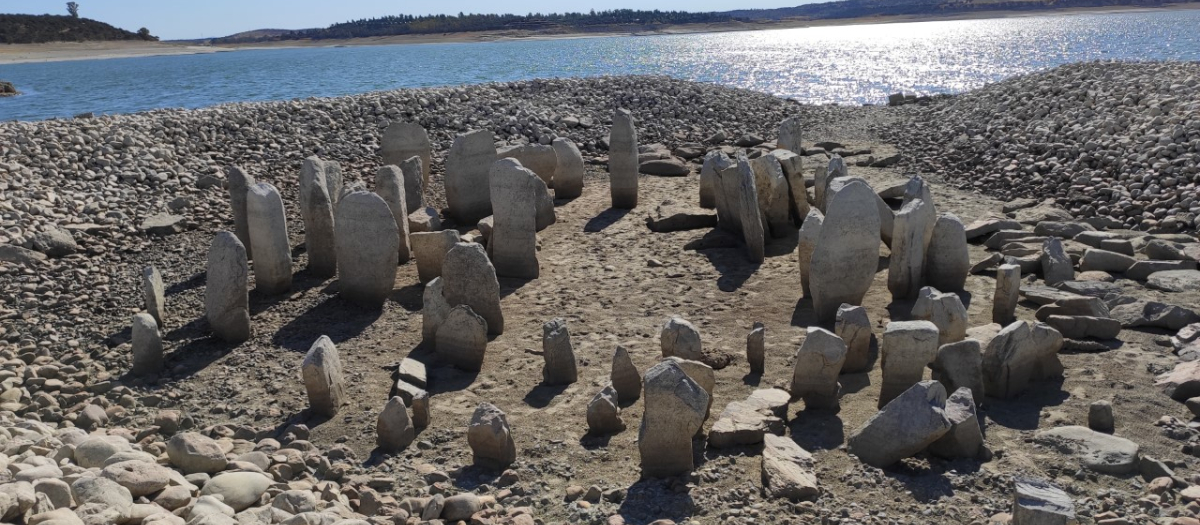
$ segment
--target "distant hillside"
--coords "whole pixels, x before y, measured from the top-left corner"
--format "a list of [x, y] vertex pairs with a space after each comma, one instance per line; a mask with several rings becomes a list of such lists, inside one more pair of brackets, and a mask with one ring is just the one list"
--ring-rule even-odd
[[723, 13], [736, 18], [759, 20], [799, 19], [803, 20], [846, 19], [880, 16], [915, 15], [943, 15], [984, 11], [1023, 11], [1091, 7], [1134, 6], [1157, 7], [1176, 2], [1159, 0], [844, 0], [840, 1], [809, 4], [786, 8], [730, 11]]
[[137, 33], [124, 30], [99, 21], [63, 15], [40, 15], [0, 14], [0, 43], [9, 44], [19, 44], [57, 42], [108, 41], [119, 40], [139, 40], [154, 41], [159, 39], [153, 36], [144, 28]]

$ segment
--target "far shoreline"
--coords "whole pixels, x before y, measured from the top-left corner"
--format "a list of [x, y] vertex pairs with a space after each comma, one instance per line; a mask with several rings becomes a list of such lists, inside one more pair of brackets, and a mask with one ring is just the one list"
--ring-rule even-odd
[[161, 56], [205, 54], [249, 50], [300, 48], [494, 42], [688, 34], [716, 33], [823, 27], [966, 20], [1002, 19], [1085, 14], [1105, 14], [1200, 9], [1200, 1], [1156, 7], [1134, 6], [1110, 6], [1018, 11], [1004, 10], [938, 15], [877, 16], [847, 19], [770, 21], [675, 25], [649, 31], [621, 31], [548, 33], [532, 31], [492, 31], [320, 40], [295, 40], [222, 45], [218, 46], [198, 45], [193, 41], [145, 42], [137, 41], [65, 42], [37, 44], [0, 44], [0, 65]]

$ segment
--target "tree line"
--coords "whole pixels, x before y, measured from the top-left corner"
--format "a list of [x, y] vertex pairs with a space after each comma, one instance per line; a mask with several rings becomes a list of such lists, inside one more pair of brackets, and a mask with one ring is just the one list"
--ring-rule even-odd
[[0, 14], [0, 44], [20, 44], [71, 41], [77, 42], [92, 41], [131, 40], [158, 41], [157, 37], [151, 35], [148, 29], [143, 28], [136, 33], [117, 28], [106, 23], [70, 15], [34, 15]]

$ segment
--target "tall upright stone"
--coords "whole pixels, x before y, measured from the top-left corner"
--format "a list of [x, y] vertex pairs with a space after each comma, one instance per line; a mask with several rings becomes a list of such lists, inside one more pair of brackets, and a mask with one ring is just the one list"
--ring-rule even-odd
[[381, 139], [380, 148], [380, 154], [384, 165], [394, 165], [399, 166], [407, 160], [415, 156], [419, 158], [422, 166], [421, 176], [422, 188], [427, 187], [432, 168], [432, 147], [427, 131], [417, 123], [405, 122], [394, 122], [386, 128]]
[[322, 335], [311, 346], [302, 363], [302, 375], [311, 411], [326, 418], [331, 418], [337, 414], [344, 399], [344, 391], [345, 387], [342, 366], [335, 346], [328, 336]]
[[781, 122], [776, 143], [778, 148], [785, 149], [798, 154], [803, 154], [803, 148], [801, 139], [802, 135], [801, 123], [799, 117], [789, 117]]
[[1002, 264], [998, 269], [996, 275], [996, 285], [993, 300], [993, 322], [1003, 325], [1007, 325], [1015, 320], [1015, 310], [1020, 298], [1021, 267], [1015, 264]]
[[702, 342], [700, 334], [693, 324], [678, 316], [673, 316], [665, 322], [660, 331], [660, 345], [663, 358], [675, 356], [683, 359], [700, 361], [703, 357]]
[[638, 442], [643, 477], [669, 477], [688, 473], [694, 468], [692, 438], [703, 424], [710, 397], [704, 389], [687, 375], [677, 363], [669, 360], [660, 363], [647, 371], [645, 381], [645, 411], [639, 431]]
[[882, 407], [918, 382], [922, 380], [926, 366], [936, 358], [938, 347], [938, 328], [930, 321], [894, 321], [887, 324], [882, 340], [881, 355], [882, 384], [878, 406]]
[[398, 264], [404, 264], [408, 262], [411, 256], [409, 236], [408, 207], [407, 191], [404, 172], [395, 166], [389, 165], [378, 169], [376, 176], [376, 193], [384, 200], [392, 214], [397, 227], [398, 237]]
[[631, 209], [636, 207], [638, 202], [638, 156], [637, 133], [632, 115], [627, 109], [616, 109], [613, 115], [613, 121], [609, 141], [609, 168], [612, 208]]
[[714, 150], [705, 155], [700, 174], [699, 181], [700, 207], [708, 209], [718, 209], [718, 222], [722, 221], [720, 216], [727, 211], [724, 206], [719, 206], [718, 202], [724, 197], [720, 183], [720, 172], [734, 166], [735, 162], [722, 151]]
[[554, 177], [554, 195], [556, 199], [573, 199], [582, 195], [585, 171], [582, 156], [579, 150], [572, 141], [564, 137], [560, 137], [553, 140], [552, 145], [557, 156], [557, 165]]
[[343, 178], [340, 164], [334, 161], [324, 160], [316, 156], [310, 156], [302, 161], [299, 188], [302, 213], [311, 194], [309, 182], [318, 181], [324, 186], [331, 203], [332, 207], [336, 208], [337, 203], [344, 192]]
[[476, 243], [458, 243], [446, 254], [442, 269], [442, 276], [445, 283], [443, 293], [448, 304], [452, 306], [467, 305], [487, 322], [488, 333], [494, 335], [502, 334], [504, 330], [504, 317], [500, 306], [499, 285], [495, 269], [486, 254], [482, 246]]
[[452, 366], [464, 371], [477, 372], [481, 370], [485, 356], [487, 341], [488, 325], [484, 319], [473, 311], [469, 306], [460, 304], [451, 308], [437, 330], [435, 347], [439, 357]]
[[216, 336], [230, 343], [239, 343], [249, 339], [251, 332], [248, 299], [248, 284], [249, 270], [245, 248], [232, 232], [220, 232], [215, 236], [208, 253], [205, 294], [205, 305], [206, 317]]
[[247, 190], [256, 183], [255, 178], [237, 166], [229, 166], [226, 171], [231, 208], [234, 222], [234, 228], [233, 232], [244, 247], [248, 259], [252, 257], [249, 223], [247, 211]]
[[147, 266], [143, 269], [142, 280], [144, 299], [146, 311], [153, 317], [159, 327], [164, 327], [163, 321], [166, 315], [164, 282], [161, 274], [157, 268], [152, 266]]
[[617, 393], [618, 400], [621, 405], [632, 403], [641, 397], [643, 382], [641, 374], [632, 360], [626, 348], [619, 346], [615, 350], [612, 362], [610, 376], [611, 382]]
[[947, 391], [953, 392], [961, 388], [968, 388], [972, 393], [973, 399], [984, 400], [985, 389], [982, 374], [982, 348], [980, 342], [974, 339], [966, 340], [940, 346], [936, 358], [931, 366], [932, 372], [932, 379], [938, 381], [944, 385]]
[[822, 323], [832, 323], [841, 304], [860, 305], [871, 285], [878, 265], [879, 247], [879, 214], [874, 202], [876, 195], [866, 183], [859, 181], [853, 181], [831, 198], [812, 258], [810, 273], [812, 280], [810, 287], [818, 320]]
[[131, 329], [132, 334], [131, 338], [132, 354], [132, 374], [137, 375], [149, 375], [159, 373], [162, 369], [164, 356], [161, 335], [157, 324], [151, 315], [144, 313], [139, 313], [134, 316]]
[[336, 214], [336, 244], [338, 255], [338, 279], [339, 293], [351, 301], [374, 307], [382, 305], [390, 295], [394, 287], [398, 261], [399, 237], [397, 222], [386, 202], [376, 194], [363, 191], [356, 191], [345, 196], [338, 206]]
[[466, 225], [475, 224], [481, 219], [492, 214], [492, 206], [490, 196], [489, 170], [498, 157], [491, 132], [487, 130], [477, 130], [456, 137], [447, 155], [445, 181], [445, 192], [450, 215], [460, 224]]
[[536, 197], [538, 181], [537, 175], [513, 158], [503, 158], [493, 163], [490, 173], [491, 196], [493, 211], [493, 228], [489, 244], [496, 275], [524, 279], [536, 279], [540, 274], [537, 255], [536, 210], [530, 204]]
[[842, 367], [842, 373], [854, 373], [870, 371], [870, 347], [873, 334], [866, 307], [843, 304], [838, 308], [835, 319], [835, 334], [845, 342], [847, 349], [845, 361]]
[[830, 331], [817, 327], [809, 327], [805, 341], [796, 352], [790, 392], [793, 399], [804, 399], [807, 409], [836, 409], [839, 405], [840, 386], [838, 378], [847, 355], [847, 347], [842, 339]]
[[1043, 244], [1040, 260], [1043, 277], [1046, 283], [1052, 286], [1067, 281], [1074, 280], [1074, 266], [1061, 241], [1058, 237], [1051, 236], [1046, 238]]
[[801, 225], [811, 208], [809, 200], [805, 174], [803, 167], [803, 159], [800, 154], [784, 149], [776, 149], [769, 154], [776, 158], [782, 169], [788, 185], [789, 207], [792, 218], [797, 226]]
[[762, 375], [765, 371], [765, 326], [760, 322], [755, 322], [751, 331], [747, 336], [747, 358], [751, 374]]
[[960, 292], [964, 290], [966, 281], [971, 265], [964, 225], [956, 215], [949, 213], [942, 213], [938, 217], [934, 227], [925, 260], [925, 282], [931, 286], [944, 292]]
[[736, 201], [736, 207], [744, 241], [747, 248], [747, 255], [752, 263], [762, 263], [765, 259], [766, 227], [763, 222], [763, 217], [759, 204], [755, 172], [744, 154], [739, 154], [737, 161], [737, 180], [736, 191], [732, 196]]
[[305, 244], [308, 257], [308, 268], [314, 276], [325, 278], [337, 275], [337, 256], [335, 244], [335, 225], [334, 206], [329, 194], [322, 167], [314, 167], [313, 158], [306, 159], [300, 182], [302, 216], [305, 226]]
[[438, 329], [449, 314], [451, 307], [446, 301], [443, 294], [443, 281], [439, 276], [427, 283], [423, 292], [422, 315], [422, 341], [428, 343], [435, 343]]
[[543, 382], [548, 385], [565, 385], [574, 383], [578, 380], [577, 366], [572, 344], [570, 333], [565, 320], [561, 318], [556, 318], [543, 325], [543, 356], [545, 361], [543, 371]]
[[824, 215], [817, 209], [811, 208], [799, 230], [797, 247], [798, 261], [802, 287], [803, 297], [811, 297], [811, 267], [812, 257], [817, 247], [824, 219]]
[[401, 171], [404, 189], [405, 209], [409, 214], [425, 208], [424, 194], [427, 182], [423, 177], [425, 177], [425, 167], [420, 157], [412, 156], [398, 165]]
[[760, 211], [764, 218], [763, 223], [765, 228], [769, 228], [772, 237], [783, 237], [794, 230], [790, 218], [790, 199], [788, 183], [778, 158], [772, 155], [762, 155], [749, 161], [755, 176], [756, 193]]
[[474, 464], [481, 467], [499, 471], [504, 469], [516, 461], [516, 453], [515, 444], [505, 413], [495, 406], [486, 402], [480, 404], [473, 414], [467, 432], [468, 444], [472, 450]]
[[247, 208], [252, 246], [256, 247], [253, 267], [255, 276], [256, 290], [268, 295], [278, 294], [290, 290], [292, 283], [292, 261], [283, 202], [277, 189], [269, 183], [256, 183], [250, 187], [247, 193]]
[[419, 232], [410, 234], [412, 253], [417, 263], [419, 280], [423, 283], [428, 283], [441, 275], [446, 253], [462, 240], [457, 230], [449, 229], [430, 232]]
[[895, 214], [888, 277], [888, 287], [894, 299], [915, 299], [923, 283], [925, 272], [925, 255], [932, 238], [933, 230], [937, 219], [933, 203], [924, 199], [919, 191], [909, 199], [908, 195], [899, 213]]

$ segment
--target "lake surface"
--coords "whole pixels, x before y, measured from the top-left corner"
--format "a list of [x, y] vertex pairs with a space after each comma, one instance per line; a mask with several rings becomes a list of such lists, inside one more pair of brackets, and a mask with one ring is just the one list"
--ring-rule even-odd
[[901, 91], [925, 94], [960, 92], [1011, 76], [1073, 62], [1100, 59], [1147, 60], [1200, 60], [1200, 10], [1161, 11], [1037, 16], [1001, 19], [925, 22], [684, 35], [632, 36], [526, 41], [254, 50], [210, 54], [0, 65], [0, 79], [11, 81], [27, 95], [0, 100], [0, 120], [28, 120], [72, 116], [83, 112], [124, 113], [171, 107], [195, 108], [230, 102], [333, 96], [408, 87], [427, 87], [539, 78], [632, 74], [657, 74], [747, 88], [810, 103], [883, 103], [889, 93]]

